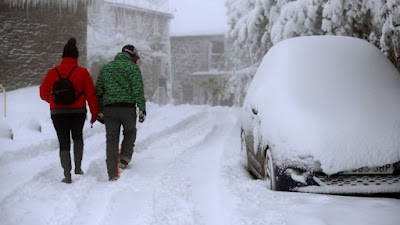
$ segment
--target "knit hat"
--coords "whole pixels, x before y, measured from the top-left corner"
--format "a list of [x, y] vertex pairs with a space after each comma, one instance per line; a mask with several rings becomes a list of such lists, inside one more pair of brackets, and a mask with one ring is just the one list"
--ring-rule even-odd
[[76, 46], [76, 40], [75, 38], [71, 38], [67, 41], [69, 42], [64, 46], [63, 54], [62, 57], [65, 57], [78, 58], [79, 54], [78, 50]]
[[122, 52], [126, 52], [130, 54], [131, 57], [136, 57], [140, 58], [138, 54], [138, 52], [136, 48], [132, 45], [127, 45], [122, 48]]

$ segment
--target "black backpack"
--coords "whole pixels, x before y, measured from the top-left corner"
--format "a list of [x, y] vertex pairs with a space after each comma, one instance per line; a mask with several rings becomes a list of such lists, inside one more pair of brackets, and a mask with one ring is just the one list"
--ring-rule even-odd
[[54, 83], [53, 88], [52, 95], [54, 103], [58, 105], [70, 105], [74, 103], [83, 93], [82, 91], [77, 97], [75, 94], [75, 89], [73, 84], [69, 79], [69, 78], [77, 67], [77, 66], [72, 69], [70, 73], [66, 78], [62, 78], [59, 72], [55, 66], [55, 69], [59, 77], [59, 79]]

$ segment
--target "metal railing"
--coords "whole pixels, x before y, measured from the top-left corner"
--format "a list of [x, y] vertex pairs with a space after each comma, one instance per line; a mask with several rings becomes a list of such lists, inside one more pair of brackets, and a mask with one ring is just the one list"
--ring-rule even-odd
[[0, 83], [0, 87], [3, 91], [4, 95], [4, 117], [6, 117], [6, 88], [1, 84]]

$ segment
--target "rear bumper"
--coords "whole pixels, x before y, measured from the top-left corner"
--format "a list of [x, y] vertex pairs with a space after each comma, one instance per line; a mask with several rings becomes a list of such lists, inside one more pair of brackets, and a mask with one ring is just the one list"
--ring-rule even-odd
[[297, 187], [292, 190], [294, 191], [316, 193], [339, 194], [364, 194], [387, 193], [400, 193], [400, 174], [388, 175], [336, 175], [328, 176], [324, 174], [314, 174], [312, 177], [312, 184], [308, 184], [307, 186]]

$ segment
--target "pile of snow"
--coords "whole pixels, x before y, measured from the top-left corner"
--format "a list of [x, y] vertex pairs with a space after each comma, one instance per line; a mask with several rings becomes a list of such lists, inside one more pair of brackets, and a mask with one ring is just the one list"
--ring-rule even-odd
[[365, 166], [372, 167], [400, 161], [400, 74], [381, 52], [368, 42], [355, 38], [332, 36], [313, 36], [289, 39], [281, 42], [274, 46], [266, 55], [255, 76], [245, 100], [244, 107], [248, 109], [256, 107], [260, 121], [260, 130], [255, 132], [262, 134], [264, 145], [271, 144], [275, 146], [275, 157], [282, 162], [300, 157], [305, 158], [310, 156], [321, 163], [321, 167], [325, 173], [331, 174], [344, 170], [348, 170]]
[[0, 119], [0, 139], [2, 138], [13, 139], [13, 133], [11, 128], [8, 124], [5, 119]]

